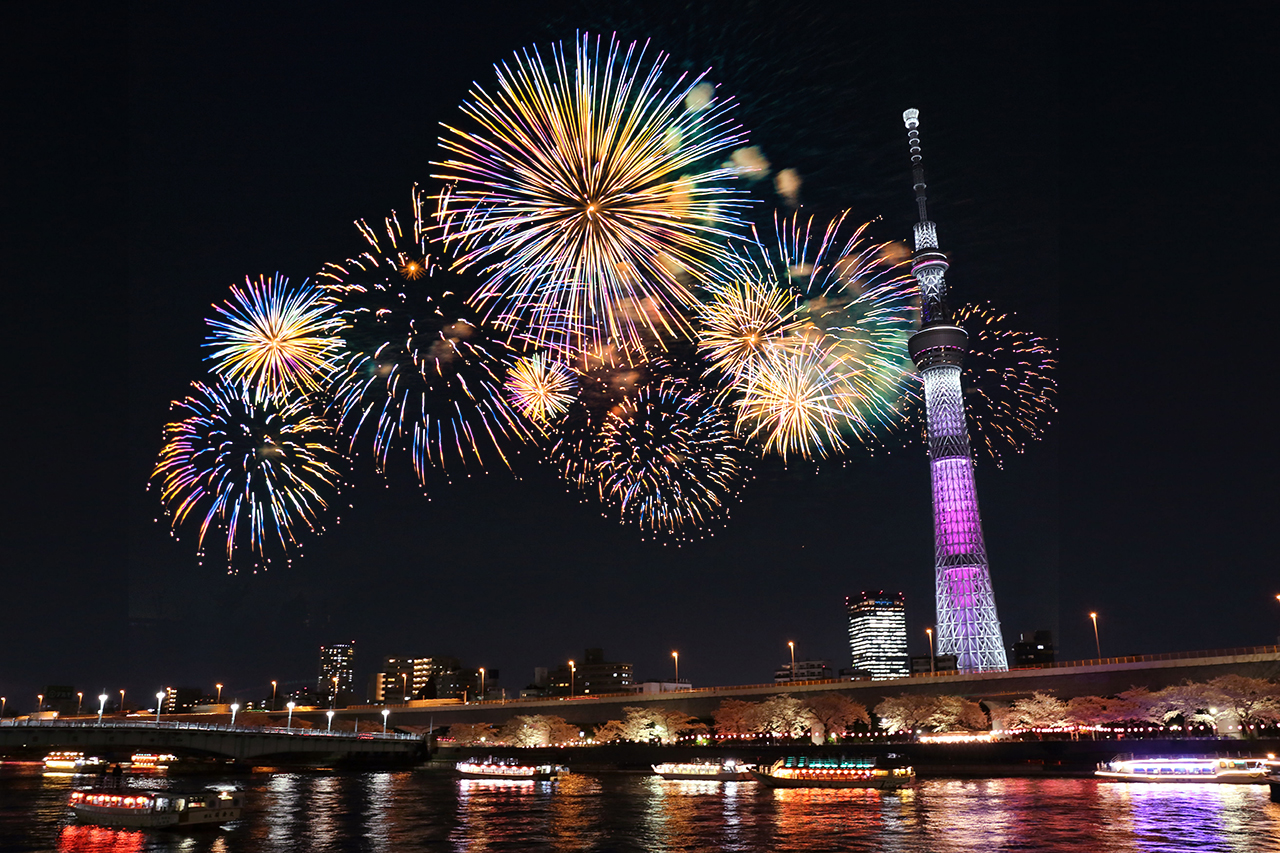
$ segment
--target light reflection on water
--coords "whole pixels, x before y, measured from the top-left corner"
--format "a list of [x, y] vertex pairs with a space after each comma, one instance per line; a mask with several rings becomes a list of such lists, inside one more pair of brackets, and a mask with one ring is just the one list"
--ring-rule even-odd
[[193, 788], [224, 782], [245, 791], [246, 818], [223, 828], [174, 832], [115, 830], [71, 824], [64, 802], [74, 782], [6, 766], [0, 769], [0, 851], [235, 853], [239, 851], [429, 851], [623, 853], [661, 851], [861, 851], [962, 853], [978, 849], [1033, 851], [1117, 851], [1121, 853], [1170, 853], [1177, 851], [1280, 853], [1280, 804], [1270, 804], [1266, 785], [1141, 784], [1069, 779], [926, 780], [905, 791], [766, 789], [752, 782], [718, 783], [665, 781], [652, 776], [569, 776], [555, 782], [468, 780], [424, 772], [272, 773], [221, 779], [139, 780], [139, 786]]

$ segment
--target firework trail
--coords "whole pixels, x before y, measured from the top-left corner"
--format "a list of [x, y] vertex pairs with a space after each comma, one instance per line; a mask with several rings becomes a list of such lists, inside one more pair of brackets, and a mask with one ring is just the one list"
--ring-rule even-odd
[[1056, 354], [1047, 340], [1010, 327], [1014, 315], [995, 311], [989, 305], [964, 305], [954, 313], [954, 321], [969, 333], [969, 350], [966, 354], [962, 379], [969, 429], [975, 454], [984, 453], [1002, 468], [1005, 452], [1023, 453], [1030, 441], [1039, 440], [1056, 412]]
[[328, 306], [321, 303], [322, 291], [304, 282], [300, 287], [290, 288], [288, 279], [277, 274], [273, 278], [246, 279], [244, 286], [232, 286], [230, 299], [221, 306], [214, 305], [217, 316], [206, 321], [213, 330], [205, 345], [214, 350], [207, 358], [213, 362], [213, 371], [232, 382], [243, 382], [259, 397], [286, 395], [294, 388], [310, 393], [319, 387], [320, 380], [331, 368], [338, 344], [331, 335], [335, 323]]
[[507, 361], [514, 356], [504, 344], [487, 339], [474, 314], [454, 288], [460, 287], [456, 277], [443, 270], [429, 250], [424, 212], [425, 194], [415, 186], [412, 195], [412, 217], [403, 224], [394, 213], [385, 220], [381, 235], [363, 221], [356, 222], [369, 250], [345, 262], [327, 264], [321, 274], [326, 302], [333, 306], [343, 347], [329, 376], [334, 410], [341, 429], [349, 433], [352, 450], [361, 436], [370, 432], [378, 470], [385, 472], [390, 454], [399, 447], [409, 454], [420, 484], [426, 486], [428, 471], [436, 467], [448, 474], [451, 461], [482, 466], [493, 456], [509, 467], [506, 445], [531, 438], [528, 431], [502, 393]]
[[732, 415], [722, 407], [713, 393], [702, 391], [679, 379], [663, 378], [643, 387], [610, 412], [602, 428], [595, 466], [602, 501], [615, 506], [624, 523], [631, 523], [654, 535], [687, 536], [685, 528], [701, 528], [728, 515], [729, 503], [738, 496], [746, 469], [746, 450], [735, 435]]
[[846, 435], [869, 447], [903, 422], [903, 400], [916, 394], [906, 343], [918, 318], [912, 285], [901, 273], [900, 259], [890, 246], [866, 240], [867, 224], [849, 227], [846, 213], [817, 229], [812, 219], [794, 215], [775, 221], [776, 240], [767, 245], [759, 239], [735, 249], [731, 262], [706, 284], [709, 299], [697, 310], [699, 347], [715, 367], [727, 376], [738, 395], [739, 429], [762, 441], [765, 450], [783, 455], [824, 456], [847, 447]]
[[289, 554], [300, 547], [302, 535], [323, 533], [321, 519], [339, 490], [345, 459], [331, 447], [333, 435], [329, 423], [313, 412], [302, 395], [281, 393], [261, 399], [245, 386], [220, 379], [211, 385], [195, 382], [187, 397], [172, 404], [179, 418], [164, 428], [164, 444], [151, 478], [159, 484], [161, 501], [175, 531], [191, 517], [199, 520], [197, 551], [203, 557], [207, 539], [220, 532], [225, 538], [225, 556], [230, 573], [239, 552], [247, 549], [255, 566], [265, 565], [274, 553]]
[[448, 154], [437, 176], [451, 183], [448, 220], [460, 252], [457, 268], [479, 267], [487, 282], [475, 297], [505, 329], [517, 329], [545, 348], [584, 349], [611, 340], [634, 346], [687, 328], [682, 312], [693, 300], [685, 279], [708, 274], [721, 253], [720, 242], [738, 225], [744, 197], [730, 186], [736, 169], [702, 165], [745, 139], [727, 114], [733, 103], [708, 98], [698, 109], [686, 109], [684, 101], [703, 80], [682, 76], [667, 90], [660, 83], [666, 56], [660, 53], [648, 65], [644, 48], [582, 35], [570, 50], [553, 44], [548, 62], [534, 47], [497, 66], [497, 89], [491, 94], [477, 86], [462, 109], [479, 127], [469, 131], [446, 126], [440, 143]]
[[544, 352], [520, 357], [512, 366], [505, 384], [509, 398], [518, 411], [535, 424], [547, 425], [567, 413], [576, 396], [578, 381], [572, 369], [565, 364], [549, 357]]

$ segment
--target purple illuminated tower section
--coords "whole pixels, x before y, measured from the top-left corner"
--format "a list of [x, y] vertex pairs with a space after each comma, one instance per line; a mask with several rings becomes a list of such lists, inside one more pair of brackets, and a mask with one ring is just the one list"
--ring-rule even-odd
[[938, 249], [936, 225], [928, 219], [917, 110], [909, 108], [903, 115], [908, 134], [919, 221], [914, 227], [915, 251], [912, 272], [920, 287], [922, 302], [921, 328], [909, 339], [908, 350], [921, 374], [925, 399], [935, 527], [935, 583], [938, 654], [956, 654], [958, 669], [969, 672], [1006, 670], [1008, 666], [995, 604], [982, 531], [961, 386], [961, 366], [967, 347], [967, 333], [953, 322], [945, 304], [947, 259]]

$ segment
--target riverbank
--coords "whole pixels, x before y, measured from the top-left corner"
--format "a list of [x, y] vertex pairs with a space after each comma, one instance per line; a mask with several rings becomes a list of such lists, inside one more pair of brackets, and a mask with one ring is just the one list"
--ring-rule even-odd
[[1253, 756], [1280, 755], [1280, 739], [1245, 740], [1221, 738], [1204, 739], [1152, 738], [1140, 739], [1014, 741], [987, 743], [894, 743], [827, 745], [797, 744], [710, 746], [670, 746], [635, 744], [614, 744], [565, 748], [441, 747], [434, 752], [428, 768], [447, 769], [463, 758], [488, 756], [517, 758], [525, 762], [562, 764], [579, 773], [649, 773], [653, 764], [669, 761], [718, 760], [724, 758], [767, 764], [787, 755], [891, 755], [907, 759], [922, 778], [1090, 777], [1098, 764], [1125, 753], [1141, 756]]

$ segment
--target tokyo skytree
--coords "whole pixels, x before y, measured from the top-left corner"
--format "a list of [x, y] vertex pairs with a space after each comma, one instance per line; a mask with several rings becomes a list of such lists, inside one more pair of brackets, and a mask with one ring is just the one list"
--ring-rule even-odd
[[902, 114], [908, 135], [919, 221], [914, 225], [915, 249], [912, 270], [921, 292], [921, 328], [908, 341], [908, 352], [921, 374], [925, 401], [935, 529], [935, 584], [938, 654], [955, 654], [959, 670], [966, 672], [1007, 670], [1008, 664], [995, 604], [979, 512], [961, 382], [961, 366], [967, 347], [968, 334], [954, 322], [945, 304], [947, 258], [938, 248], [936, 224], [928, 219], [920, 143], [918, 109], [909, 109]]

